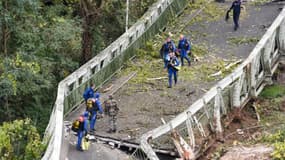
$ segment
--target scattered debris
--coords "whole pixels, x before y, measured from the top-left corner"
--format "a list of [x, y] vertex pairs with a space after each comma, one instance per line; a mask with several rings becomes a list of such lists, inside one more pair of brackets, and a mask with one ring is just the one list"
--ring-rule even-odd
[[189, 96], [195, 93], [197, 91], [194, 90], [192, 91], [191, 91], [187, 94], [185, 95], [188, 96]]
[[[194, 151], [193, 150], [187, 143], [180, 135], [176, 130], [172, 128], [171, 135], [171, 139], [172, 139], [175, 146], [180, 156], [183, 160], [193, 160], [195, 157]], [[161, 119], [164, 124], [166, 124], [165, 120], [162, 117]]]
[[259, 106], [255, 101], [252, 106], [254, 108], [255, 112], [258, 122], [260, 122], [260, 114], [258, 112], [258, 106]]
[[102, 92], [105, 93], [111, 90], [113, 86], [112, 83], [111, 85], [104, 89]]
[[199, 89], [206, 93], [208, 91], [206, 89], [202, 88]]
[[221, 160], [258, 160], [265, 160], [270, 159], [270, 153], [274, 150], [272, 149], [274, 148], [262, 145], [261, 145], [257, 146], [248, 147], [242, 146], [237, 146], [229, 149], [229, 150], [226, 154], [219, 159]]

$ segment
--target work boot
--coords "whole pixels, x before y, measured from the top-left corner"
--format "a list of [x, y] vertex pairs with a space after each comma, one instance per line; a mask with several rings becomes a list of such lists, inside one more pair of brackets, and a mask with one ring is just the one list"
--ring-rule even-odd
[[76, 147], [76, 150], [83, 152], [84, 150], [80, 147], [78, 147], [80, 148]]

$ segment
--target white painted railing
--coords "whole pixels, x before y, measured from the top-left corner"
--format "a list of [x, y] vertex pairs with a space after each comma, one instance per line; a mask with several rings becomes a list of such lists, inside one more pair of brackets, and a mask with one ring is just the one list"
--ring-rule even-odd
[[[223, 128], [221, 120], [221, 116], [227, 114], [228, 110], [238, 109], [247, 102], [250, 98], [255, 97], [261, 92], [265, 85], [271, 83], [271, 78], [279, 63], [280, 56], [285, 53], [285, 8], [284, 8], [245, 61], [239, 66], [229, 75], [220, 81], [186, 110], [164, 125], [161, 126], [148, 132], [141, 137], [141, 149], [146, 153], [147, 157], [146, 159], [157, 160], [159, 159], [152, 148], [152, 142], [159, 142], [159, 140], [162, 136], [171, 132], [171, 130], [176, 128], [182, 136], [190, 138], [190, 142], [195, 142], [195, 138], [206, 138], [202, 136], [207, 136], [210, 134], [206, 126], [212, 126], [210, 130], [214, 132], [218, 135], [223, 132]], [[200, 131], [201, 135], [193, 135], [193, 130]], [[193, 145], [192, 149], [195, 150]]]
[[[70, 105], [67, 99], [72, 93], [76, 92], [76, 98], [75, 103], [72, 103], [72, 107], [77, 104], [81, 102], [82, 99], [81, 94], [82, 90], [82, 86], [87, 84], [88, 81], [101, 70], [108, 66], [111, 62], [122, 54], [146, 32], [148, 31], [150, 27], [154, 25], [163, 14], [165, 14], [165, 10], [171, 6], [175, 1], [177, 5], [178, 4], [182, 4], [188, 0], [158, 0], [158, 2], [152, 5], [149, 9], [140, 20], [136, 23], [126, 32], [110, 45], [96, 56], [89, 61], [63, 80], [58, 84], [58, 89], [56, 101], [53, 110], [51, 114], [49, 123], [46, 129], [45, 135], [44, 139], [48, 144], [47, 148], [42, 160], [56, 160], [63, 159], [66, 153], [62, 153], [62, 149], [64, 141], [64, 135], [63, 122], [64, 114], [71, 109]], [[179, 6], [180, 9], [186, 6]], [[176, 14], [175, 12], [170, 14]], [[157, 30], [161, 28], [155, 28]]]

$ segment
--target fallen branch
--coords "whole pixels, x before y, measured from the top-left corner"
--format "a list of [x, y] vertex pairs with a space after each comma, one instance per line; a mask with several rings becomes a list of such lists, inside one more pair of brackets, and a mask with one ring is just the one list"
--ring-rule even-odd
[[202, 88], [199, 89], [206, 93], [208, 91], [206, 89]]
[[242, 59], [239, 60], [235, 62], [231, 63], [224, 68], [227, 70], [231, 68], [231, 67], [236, 65], [242, 62]]
[[258, 122], [260, 122], [260, 116], [258, 112], [257, 106], [258, 104], [257, 105], [255, 101], [253, 104], [254, 105], [252, 105], [255, 111], [257, 118]]
[[113, 84], [111, 84], [111, 85], [103, 90], [103, 93], [105, 93], [111, 90], [113, 86]]
[[133, 128], [135, 129], [129, 129], [125, 131], [127, 132], [132, 132], [140, 130], [142, 128]]
[[222, 70], [226, 71], [230, 69], [232, 67], [242, 62], [241, 58], [240, 60], [233, 62], [224, 67], [225, 68], [215, 73], [210, 75], [210, 77], [215, 77], [220, 75], [224, 72]]
[[148, 81], [155, 80], [167, 79], [167, 77], [159, 77], [155, 78], [147, 78]]

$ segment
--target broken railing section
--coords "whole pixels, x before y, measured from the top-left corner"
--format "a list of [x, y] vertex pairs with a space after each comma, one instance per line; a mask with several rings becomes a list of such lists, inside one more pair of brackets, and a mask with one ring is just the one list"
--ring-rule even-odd
[[[229, 125], [234, 118], [239, 115], [239, 113], [245, 104], [253, 97], [257, 97], [264, 87], [266, 85], [272, 83], [272, 76], [281, 61], [281, 56], [284, 61], [285, 47], [285, 10], [284, 8], [272, 24], [245, 61], [240, 65], [229, 75], [223, 79], [215, 86], [208, 91], [203, 97], [199, 99], [186, 110], [167, 123], [142, 135], [140, 147], [148, 157], [144, 159], [157, 160], [159, 159], [152, 148], [153, 143], [157, 144], [162, 136], [166, 134], [172, 136], [168, 138], [173, 140], [181, 158], [188, 159], [193, 159], [193, 157], [187, 158], [188, 154], [184, 154], [185, 150], [195, 154], [194, 157], [198, 155], [199, 151], [203, 151], [202, 146], [207, 138], [207, 137], [215, 135], [216, 138], [211, 138], [218, 140], [222, 140], [223, 136], [223, 127]], [[222, 118], [226, 116], [228, 118]]]

